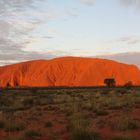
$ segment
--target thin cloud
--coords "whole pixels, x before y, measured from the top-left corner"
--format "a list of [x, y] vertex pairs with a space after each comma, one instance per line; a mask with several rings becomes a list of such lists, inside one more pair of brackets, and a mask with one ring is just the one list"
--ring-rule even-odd
[[[113, 42], [118, 43], [123, 43], [129, 45], [133, 45], [140, 44], [140, 37], [138, 36], [124, 36], [126, 37], [122, 37], [118, 39], [114, 40], [113, 41]], [[112, 41], [111, 40], [111, 42], [112, 42]]]
[[121, 4], [123, 4], [125, 6], [133, 6], [139, 8], [140, 8], [140, 0], [120, 0]]
[[109, 59], [119, 61], [123, 63], [133, 64], [139, 67], [140, 69], [140, 60], [139, 62], [140, 58], [140, 52], [128, 52], [124, 53], [120, 53], [109, 55], [105, 55], [95, 56], [97, 57]]
[[[30, 49], [25, 50], [25, 47], [29, 45], [26, 44], [30, 44], [32, 38], [40, 37], [41, 38], [49, 39], [49, 40], [54, 38], [53, 35], [45, 34], [41, 34], [37, 32], [34, 31], [43, 24], [47, 24], [50, 19], [54, 18], [58, 15], [55, 15], [54, 11], [50, 11], [49, 7], [47, 7], [47, 4], [48, 0], [0, 0], [0, 65], [14, 63], [12, 62], [17, 62], [26, 60], [41, 59], [46, 59], [58, 56], [62, 56], [67, 55], [67, 52], [64, 52], [59, 50], [55, 50], [49, 51], [44, 53], [36, 51], [29, 51]], [[72, 8], [72, 9], [67, 11], [69, 12], [65, 14], [67, 15], [75, 17], [76, 15], [77, 9]]]
[[23, 50], [26, 43], [30, 42], [30, 37], [33, 31], [41, 24], [47, 21], [49, 17], [48, 13], [40, 10], [40, 9], [36, 3], [39, 2], [37, 3], [47, 2], [47, 0], [0, 0], [0, 61], [2, 61], [6, 64], [10, 62], [23, 60], [24, 59], [35, 59], [35, 56], [39, 58], [42, 56], [43, 58], [47, 56], [48, 58], [53, 55], [46, 54], [45, 56], [39, 53], [35, 52], [28, 52]]
[[90, 6], [94, 5], [95, 4], [95, 0], [81, 0], [82, 3], [87, 5]]

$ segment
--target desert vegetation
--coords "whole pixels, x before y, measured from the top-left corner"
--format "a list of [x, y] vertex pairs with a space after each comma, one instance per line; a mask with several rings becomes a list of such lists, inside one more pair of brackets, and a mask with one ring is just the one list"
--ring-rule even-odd
[[130, 87], [132, 88], [124, 87], [122, 88], [108, 88], [104, 89], [100, 88], [90, 89], [77, 89], [47, 90], [43, 89], [15, 90], [11, 90], [5, 89], [1, 90], [0, 99], [0, 134], [1, 140], [31, 140], [35, 139], [42, 140], [139, 140], [140, 138], [140, 88]]
[[111, 87], [115, 86], [116, 84], [116, 82], [114, 78], [108, 78], [104, 79], [104, 84], [106, 84], [106, 86]]

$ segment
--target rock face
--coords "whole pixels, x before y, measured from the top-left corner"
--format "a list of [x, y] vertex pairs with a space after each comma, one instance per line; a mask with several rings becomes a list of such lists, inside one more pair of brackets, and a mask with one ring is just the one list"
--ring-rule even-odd
[[104, 85], [104, 79], [109, 78], [115, 78], [117, 86], [118, 85], [123, 85], [129, 82], [131, 80], [134, 85], [140, 85], [140, 70], [136, 67], [137, 66], [124, 64], [109, 60], [103, 59], [90, 58], [70, 57], [64, 57], [60, 58], [56, 58], [51, 60], [40, 60], [25, 62], [17, 64], [0, 67], [0, 87], [4, 87], [9, 86], [13, 87], [18, 86], [39, 87], [44, 86], [100, 86]]

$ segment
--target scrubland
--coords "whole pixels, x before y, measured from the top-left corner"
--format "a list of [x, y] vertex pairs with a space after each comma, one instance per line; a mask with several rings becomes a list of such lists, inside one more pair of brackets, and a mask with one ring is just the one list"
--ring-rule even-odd
[[61, 90], [38, 90], [34, 89], [26, 90], [1, 90], [0, 97], [0, 140], [53, 140], [140, 140], [140, 89], [136, 88], [119, 88], [109, 89], [103, 90], [105, 89], [96, 89], [90, 90], [86, 89], [78, 90], [79, 89], [69, 90], [65, 89]]

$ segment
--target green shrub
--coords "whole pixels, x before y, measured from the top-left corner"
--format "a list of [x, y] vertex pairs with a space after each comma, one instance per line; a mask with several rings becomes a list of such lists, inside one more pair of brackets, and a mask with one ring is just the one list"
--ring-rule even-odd
[[49, 121], [45, 123], [45, 127], [52, 127], [53, 126], [52, 122]]
[[4, 128], [6, 123], [5, 122], [4, 120], [0, 120], [0, 129], [3, 129]]
[[73, 118], [73, 120], [72, 120], [70, 125], [69, 128], [71, 135], [71, 140], [99, 140], [99, 135], [98, 133], [91, 130], [90, 131], [89, 125], [89, 121], [85, 118]]
[[29, 107], [33, 105], [34, 103], [34, 99], [32, 98], [26, 98], [23, 100], [23, 104], [25, 107]]
[[11, 136], [7, 138], [5, 139], [7, 140], [28, 140], [24, 137], [19, 137]]
[[128, 136], [117, 136], [113, 138], [111, 139], [113, 140], [135, 140], [135, 138]]
[[98, 133], [86, 130], [83, 130], [85, 131], [78, 129], [80, 130], [75, 130], [72, 134], [71, 140], [99, 140], [99, 136]]
[[7, 124], [6, 124], [4, 129], [6, 130], [4, 131], [8, 131], [12, 132], [17, 131], [21, 131], [25, 129], [25, 126], [22, 124], [14, 123], [16, 124], [9, 123]]
[[100, 116], [104, 116], [109, 114], [106, 110], [98, 109], [99, 110], [95, 110], [96, 115]]
[[41, 137], [41, 133], [37, 132], [39, 131], [31, 130], [29, 130], [25, 132], [25, 136], [28, 138], [36, 138]]
[[118, 121], [116, 125], [112, 126], [115, 127], [113, 128], [119, 130], [120, 131], [124, 131], [137, 129], [138, 127], [137, 123], [133, 120], [132, 119], [124, 118], [126, 119], [120, 120]]

